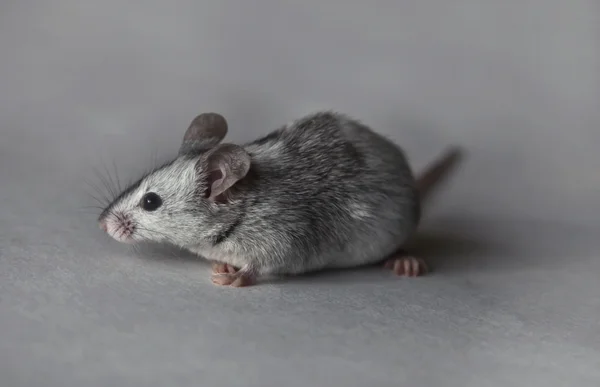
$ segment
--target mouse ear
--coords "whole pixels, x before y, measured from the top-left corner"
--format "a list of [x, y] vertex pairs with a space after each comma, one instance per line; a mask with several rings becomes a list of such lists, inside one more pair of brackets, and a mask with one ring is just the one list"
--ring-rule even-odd
[[208, 189], [206, 193], [207, 199], [222, 202], [224, 198], [223, 196], [233, 185], [246, 176], [250, 168], [251, 162], [250, 156], [241, 146], [232, 144], [221, 144], [210, 152], [204, 164], [208, 173]]
[[220, 143], [227, 133], [228, 127], [227, 122], [223, 116], [217, 113], [204, 113], [197, 116], [190, 124], [184, 136], [183, 141], [179, 150], [180, 155], [192, 152], [199, 152], [211, 149]]

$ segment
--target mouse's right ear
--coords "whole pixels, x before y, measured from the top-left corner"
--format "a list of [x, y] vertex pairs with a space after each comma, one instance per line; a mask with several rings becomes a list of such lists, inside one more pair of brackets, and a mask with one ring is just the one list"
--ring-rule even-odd
[[179, 155], [186, 154], [192, 152], [202, 152], [213, 148], [220, 143], [227, 134], [228, 126], [227, 122], [223, 116], [217, 113], [204, 113], [197, 116], [190, 124], [184, 136], [183, 141], [179, 150]]
[[205, 193], [207, 199], [222, 203], [226, 201], [227, 191], [240, 180], [244, 178], [249, 171], [251, 163], [251, 158], [244, 148], [238, 145], [224, 143], [216, 147], [200, 158], [199, 162], [207, 177], [207, 189]]

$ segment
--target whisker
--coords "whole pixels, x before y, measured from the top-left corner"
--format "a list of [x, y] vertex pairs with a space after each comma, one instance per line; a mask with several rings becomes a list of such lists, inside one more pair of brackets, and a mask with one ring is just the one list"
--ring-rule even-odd
[[116, 183], [115, 183], [108, 167], [105, 163], [102, 163], [102, 166], [106, 174], [108, 181], [110, 185], [113, 198], [113, 199], [117, 197], [118, 195]]
[[115, 193], [112, 189], [110, 185], [110, 184], [106, 178], [97, 168], [93, 168], [94, 172], [104, 187], [108, 196], [113, 198], [112, 199], [111, 201], [115, 199], [116, 198], [116, 194]]
[[104, 200], [102, 200], [94, 195], [90, 193], [86, 193], [88, 196], [95, 200], [98, 204], [98, 206], [96, 207], [104, 209], [108, 204], [107, 200], [104, 197]]
[[98, 214], [102, 212], [103, 210], [103, 208], [98, 206], [84, 206], [77, 209], [80, 210], [87, 210], [91, 212], [94, 212], [89, 210], [95, 210], [99, 211]]
[[130, 247], [134, 252], [136, 255], [141, 255], [141, 250], [140, 246], [139, 246], [136, 244], [132, 244], [131, 246], [130, 244]]
[[166, 238], [170, 239], [170, 237], [166, 234], [165, 233], [153, 230], [150, 230], [146, 228], [138, 226], [136, 226], [137, 229], [148, 232], [148, 233], [152, 233], [163, 236]]
[[156, 148], [153, 149], [151, 156], [151, 165], [155, 167], [157, 165], [158, 157], [158, 152]]
[[109, 204], [110, 202], [110, 198], [106, 196], [106, 193], [101, 190], [96, 184], [89, 180], [85, 179], [84, 178], [84, 182], [88, 185], [89, 185], [92, 190], [99, 195], [100, 195], [100, 198], [86, 191], [86, 195], [87, 194], [98, 201], [101, 205], [105, 206]]
[[81, 210], [77, 210], [78, 212], [90, 215], [97, 216], [95, 217], [99, 216], [99, 212], [94, 212], [94, 211], [79, 209]]
[[87, 195], [96, 201], [99, 205], [103, 205], [104, 202], [100, 200], [100, 199], [96, 197], [92, 194], [88, 193], [86, 193]]
[[[171, 251], [172, 255], [177, 259], [179, 260], [184, 259], [181, 256], [181, 255], [176, 254], [175, 251]], [[180, 251], [183, 249], [178, 248], [178, 251]]]
[[105, 207], [104, 204], [97, 199], [92, 197], [98, 204], [99, 205], [95, 205], [83, 206], [83, 208], [90, 209], [95, 209], [101, 212], [103, 211]]
[[98, 179], [103, 188], [102, 192], [109, 196], [110, 196], [109, 189], [107, 185], [106, 181], [104, 177], [97, 168], [98, 167], [94, 167], [92, 168], [94, 173]]
[[88, 215], [90, 215], [96, 217], [99, 215], [97, 212], [90, 211], [86, 211], [80, 210], [77, 212], [82, 213]]
[[97, 210], [96, 211], [89, 209], [76, 209], [78, 210], [74, 210], [78, 213], [82, 213], [84, 214], [93, 216], [97, 220], [101, 213], [101, 211]]
[[82, 206], [82, 208], [91, 208], [103, 210], [104, 208], [101, 206], [94, 205], [91, 205], [87, 206]]
[[113, 162], [112, 162], [115, 175], [116, 185], [120, 193], [121, 191], [122, 193], [122, 189], [119, 177], [117, 165], [116, 167], [116, 162], [113, 158]]

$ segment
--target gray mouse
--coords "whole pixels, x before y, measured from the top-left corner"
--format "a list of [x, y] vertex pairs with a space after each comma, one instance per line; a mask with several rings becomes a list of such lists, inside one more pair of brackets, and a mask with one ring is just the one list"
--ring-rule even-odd
[[177, 157], [147, 174], [126, 189], [105, 208], [99, 217], [100, 227], [117, 241], [127, 243], [146, 241], [170, 243], [188, 250], [213, 262], [212, 282], [219, 285], [247, 286], [266, 276], [296, 275], [327, 269], [339, 269], [382, 263], [399, 275], [418, 276], [428, 271], [425, 262], [406, 253], [403, 248], [420, 223], [422, 201], [459, 157], [459, 149], [451, 149], [416, 179], [401, 148], [359, 121], [341, 113], [322, 111], [305, 116], [254, 141], [241, 145], [222, 143], [228, 129], [226, 119], [218, 113], [204, 113], [194, 119], [185, 134]]

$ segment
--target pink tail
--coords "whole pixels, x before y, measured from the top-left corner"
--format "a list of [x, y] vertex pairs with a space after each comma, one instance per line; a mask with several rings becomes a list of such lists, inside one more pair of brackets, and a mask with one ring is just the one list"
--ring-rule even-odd
[[426, 201], [436, 189], [450, 173], [462, 158], [463, 152], [458, 147], [453, 147], [448, 150], [438, 159], [428, 166], [417, 179], [416, 184], [419, 195], [422, 202]]

